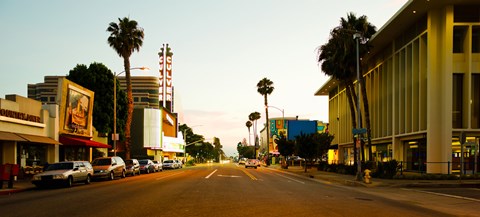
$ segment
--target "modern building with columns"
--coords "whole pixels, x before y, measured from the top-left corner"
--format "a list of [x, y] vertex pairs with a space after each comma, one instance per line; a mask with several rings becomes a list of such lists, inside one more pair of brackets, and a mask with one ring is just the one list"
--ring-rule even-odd
[[[480, 137], [480, 0], [464, 0], [460, 1], [450, 0], [410, 0], [371, 38], [370, 42], [373, 47], [368, 55], [361, 60], [361, 71], [366, 83], [370, 112], [372, 149], [374, 161], [386, 161], [394, 159], [402, 162], [403, 169], [410, 171], [445, 174], [459, 172], [468, 174], [480, 171], [478, 152]], [[329, 96], [329, 131], [336, 136], [332, 144], [338, 144], [338, 158], [341, 163], [353, 163], [352, 128], [350, 112], [344, 88], [335, 79], [330, 79], [314, 95]], [[362, 116], [363, 124], [366, 117]], [[368, 156], [367, 148], [364, 153]]]

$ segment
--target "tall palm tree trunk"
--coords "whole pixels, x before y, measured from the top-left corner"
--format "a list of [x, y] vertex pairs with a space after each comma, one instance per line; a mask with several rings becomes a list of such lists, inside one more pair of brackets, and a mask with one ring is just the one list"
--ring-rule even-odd
[[364, 109], [365, 119], [366, 126], [367, 132], [367, 136], [368, 154], [369, 158], [368, 158], [371, 162], [372, 158], [372, 154], [371, 137], [371, 127], [369, 109], [369, 105], [368, 100], [366, 87], [365, 82], [365, 78], [364, 80], [363, 75], [360, 80], [361, 84], [362, 97]]
[[267, 94], [265, 94], [264, 97], [265, 104], [266, 118], [266, 133], [267, 151], [267, 165], [270, 165], [270, 155], [269, 157], [270, 150], [269, 150], [270, 148], [269, 143], [270, 145], [269, 136], [269, 122], [268, 109], [268, 105]]
[[[354, 98], [352, 91], [353, 87], [353, 83], [350, 79], [346, 84], [346, 91], [347, 97], [349, 104], [351, 116], [352, 126], [352, 128], [356, 128], [356, 117]], [[357, 160], [356, 162], [355, 157], [356, 155], [357, 157], [356, 139], [355, 136], [353, 136], [353, 140], [354, 158], [354, 165], [356, 169]]]
[[128, 57], [124, 57], [124, 64], [125, 72], [127, 87], [127, 118], [125, 128], [125, 138], [126, 136], [125, 145], [125, 157], [127, 160], [130, 159], [131, 151], [131, 127], [133, 111], [133, 104], [132, 87], [131, 83], [130, 64], [129, 59]]

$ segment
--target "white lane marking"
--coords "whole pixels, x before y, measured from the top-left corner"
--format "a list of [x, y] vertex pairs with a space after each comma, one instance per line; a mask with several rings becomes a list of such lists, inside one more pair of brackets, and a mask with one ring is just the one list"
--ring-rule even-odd
[[183, 172], [180, 172], [169, 175], [158, 178], [156, 178], [156, 180], [160, 180], [166, 178], [180, 174], [185, 172], [186, 171], [181, 171]]
[[427, 191], [411, 189], [404, 188], [402, 189], [411, 191], [424, 193], [436, 195], [441, 196], [449, 197], [459, 199], [468, 200], [478, 202], [480, 202], [480, 200], [473, 198], [466, 197], [454, 195], [440, 193]]
[[286, 176], [279, 174], [274, 174], [282, 177], [283, 177], [287, 179], [289, 179], [296, 182], [303, 184], [305, 184], [305, 182], [300, 181]]
[[217, 170], [216, 168], [214, 171], [204, 178], [207, 179], [211, 177], [209, 176], [212, 176]]
[[230, 175], [224, 175], [220, 174], [216, 176], [222, 177], [237, 178], [242, 176]]

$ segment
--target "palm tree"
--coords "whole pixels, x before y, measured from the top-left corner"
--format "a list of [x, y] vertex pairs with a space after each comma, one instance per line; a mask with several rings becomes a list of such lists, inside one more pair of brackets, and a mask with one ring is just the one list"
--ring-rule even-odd
[[252, 128], [252, 123], [250, 120], [246, 122], [246, 127], [248, 128], [249, 140], [248, 141], [251, 146], [250, 130], [251, 126]]
[[257, 149], [257, 120], [261, 118], [261, 116], [259, 112], [252, 112], [248, 117], [251, 123], [252, 121], [253, 125], [254, 137], [255, 142], [254, 143], [255, 157], [257, 157], [256, 151]]
[[111, 33], [108, 39], [108, 44], [116, 51], [119, 56], [123, 58], [125, 75], [126, 79], [127, 87], [127, 103], [128, 107], [127, 112], [127, 118], [125, 128], [125, 135], [126, 139], [125, 144], [125, 158], [130, 159], [131, 132], [131, 128], [133, 109], [133, 102], [131, 80], [130, 67], [130, 63], [129, 59], [132, 53], [139, 50], [143, 43], [144, 33], [143, 29], [139, 27], [137, 22], [135, 20], [131, 20], [127, 17], [122, 19], [118, 18], [119, 23], [111, 22], [106, 30]]
[[[267, 78], [264, 78], [258, 82], [257, 85], [257, 92], [264, 96], [264, 101], [266, 117], [266, 135], [267, 151], [267, 155], [269, 155], [269, 133], [270, 129], [269, 128], [268, 109], [268, 101], [267, 96], [271, 94], [272, 93], [274, 89], [273, 84], [273, 82]], [[267, 160], [267, 165], [269, 165], [269, 160]]]
[[[360, 33], [363, 37], [363, 42], [365, 42], [360, 48], [359, 53], [361, 57], [367, 54], [370, 47], [368, 43], [369, 38], [376, 32], [375, 27], [368, 22], [366, 16], [357, 17], [352, 13], [347, 14], [347, 19], [341, 17], [340, 25], [332, 30], [330, 34], [330, 38], [328, 42], [320, 47], [318, 51], [318, 61], [321, 65], [322, 71], [326, 74], [331, 76], [339, 81], [346, 89], [346, 95], [349, 103], [352, 119], [352, 127], [357, 129], [356, 116], [356, 110], [355, 110], [357, 98], [353, 82], [356, 76], [356, 63], [357, 59], [356, 54], [356, 44], [353, 38], [353, 33]], [[371, 160], [370, 121], [367, 96], [363, 76], [361, 76], [360, 83], [362, 87], [363, 102], [365, 115], [369, 150], [369, 156]], [[357, 151], [354, 143], [354, 155], [356, 156]]]
[[[366, 55], [371, 47], [367, 42], [376, 32], [376, 27], [367, 21], [367, 17], [364, 15], [357, 18], [353, 13], [347, 14], [347, 19], [341, 18], [340, 26], [342, 30], [349, 32], [356, 32], [362, 34], [362, 42], [365, 42], [363, 46], [359, 46], [359, 54], [360, 58]], [[366, 90], [365, 80], [363, 76], [360, 76], [360, 81], [361, 86], [362, 98], [364, 109], [366, 127], [367, 131], [367, 135], [369, 151], [369, 159], [372, 160], [371, 135], [371, 127], [369, 111], [369, 105]], [[356, 71], [356, 55], [353, 63], [348, 64], [351, 71]], [[356, 53], [356, 47], [350, 47], [350, 53]], [[362, 154], [362, 160], [365, 161], [364, 154]], [[350, 43], [353, 40], [349, 39]], [[363, 150], [363, 142], [362, 145], [362, 152]]]

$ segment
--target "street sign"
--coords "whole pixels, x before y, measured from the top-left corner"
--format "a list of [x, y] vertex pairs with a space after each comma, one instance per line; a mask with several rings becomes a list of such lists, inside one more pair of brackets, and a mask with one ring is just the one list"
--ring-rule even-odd
[[354, 135], [361, 134], [365, 134], [367, 132], [366, 128], [354, 128], [353, 130], [352, 128], [352, 132]]

